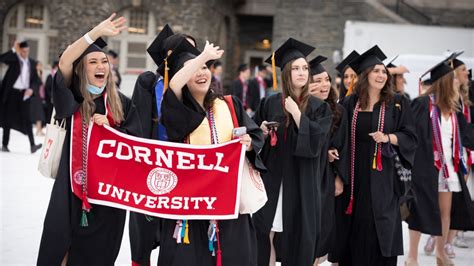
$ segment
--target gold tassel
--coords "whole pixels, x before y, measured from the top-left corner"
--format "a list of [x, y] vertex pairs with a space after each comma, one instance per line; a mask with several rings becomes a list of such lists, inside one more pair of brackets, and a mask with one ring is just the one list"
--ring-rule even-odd
[[374, 155], [372, 169], [375, 170], [376, 168], [376, 152]]
[[164, 77], [164, 93], [167, 90], [169, 81], [168, 72], [168, 67], [167, 58], [165, 58], [165, 62]]
[[276, 91], [277, 89], [277, 81], [276, 70], [275, 55], [275, 51], [274, 53], [273, 51], [271, 60], [272, 62], [272, 72], [273, 86], [273, 90]]
[[348, 96], [352, 94], [353, 88], [355, 82], [354, 79], [355, 81], [354, 77], [352, 80], [351, 78], [351, 82], [349, 87], [347, 91], [345, 96]]
[[186, 222], [185, 233], [183, 241], [184, 244], [190, 244], [189, 235], [188, 236], [189, 232], [189, 221]]

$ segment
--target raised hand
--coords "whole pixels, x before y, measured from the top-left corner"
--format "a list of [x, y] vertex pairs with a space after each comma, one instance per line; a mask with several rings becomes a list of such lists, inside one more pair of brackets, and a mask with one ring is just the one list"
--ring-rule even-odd
[[224, 52], [224, 50], [221, 50], [219, 46], [214, 46], [214, 44], [213, 43], [209, 43], [209, 41], [206, 41], [206, 43], [204, 49], [202, 53], [205, 57], [207, 61], [211, 60], [215, 60], [221, 58]]
[[94, 37], [98, 38], [102, 36], [108, 36], [110, 37], [118, 35], [121, 31], [126, 29], [127, 27], [126, 25], [125, 27], [126, 19], [122, 16], [116, 19], [116, 13], [113, 13], [110, 17], [103, 21], [94, 28], [91, 32], [95, 33]]
[[293, 116], [299, 112], [300, 112], [299, 108], [296, 102], [289, 96], [285, 99], [285, 107], [286, 111], [292, 115]]

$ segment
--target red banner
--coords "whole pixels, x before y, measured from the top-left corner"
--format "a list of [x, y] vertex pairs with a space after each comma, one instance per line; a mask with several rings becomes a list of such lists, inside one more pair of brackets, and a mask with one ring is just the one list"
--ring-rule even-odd
[[88, 198], [91, 203], [120, 208], [155, 216], [172, 219], [236, 219], [239, 212], [240, 182], [245, 153], [245, 148], [237, 139], [227, 143], [215, 145], [194, 145], [166, 142], [135, 137], [127, 135], [107, 126], [100, 126], [94, 125], [89, 133], [87, 178]]

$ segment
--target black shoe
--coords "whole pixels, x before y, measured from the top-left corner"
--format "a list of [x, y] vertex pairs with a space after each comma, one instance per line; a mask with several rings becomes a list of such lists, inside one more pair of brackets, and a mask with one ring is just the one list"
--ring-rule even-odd
[[1, 152], [10, 152], [10, 151], [7, 146], [2, 146], [1, 150], [3, 151]]
[[38, 145], [33, 145], [30, 147], [31, 153], [34, 153], [42, 147], [42, 144], [36, 144]]

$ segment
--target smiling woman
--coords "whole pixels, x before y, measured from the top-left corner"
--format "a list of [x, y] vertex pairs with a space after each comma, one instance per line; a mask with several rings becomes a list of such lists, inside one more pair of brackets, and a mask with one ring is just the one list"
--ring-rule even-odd
[[[119, 251], [125, 220], [125, 211], [99, 205], [89, 204], [87, 196], [87, 168], [86, 159], [83, 154], [87, 154], [85, 142], [87, 138], [88, 126], [91, 119], [98, 125], [107, 124], [127, 133], [139, 136], [141, 130], [135, 110], [130, 100], [118, 92], [110, 74], [110, 67], [105, 54], [102, 49], [107, 44], [99, 37], [117, 35], [123, 28], [124, 18], [115, 19], [112, 15], [68, 47], [61, 56], [59, 64], [59, 69], [54, 78], [53, 94], [56, 111], [55, 119], [66, 119], [67, 137], [65, 141], [57, 175], [46, 214], [38, 257], [37, 265], [113, 265]], [[78, 177], [80, 189], [72, 191], [71, 177]]]

